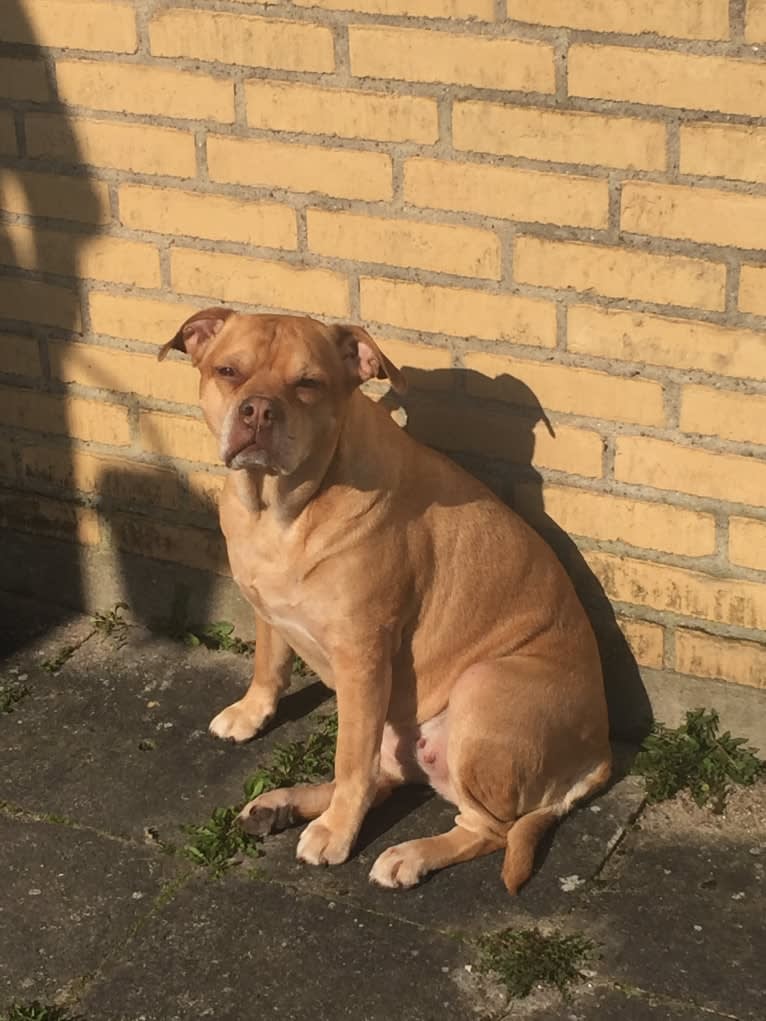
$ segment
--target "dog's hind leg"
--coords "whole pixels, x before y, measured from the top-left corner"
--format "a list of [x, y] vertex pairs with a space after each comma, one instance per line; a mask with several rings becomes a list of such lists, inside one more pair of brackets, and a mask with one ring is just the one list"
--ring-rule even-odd
[[377, 858], [370, 873], [369, 880], [382, 886], [392, 888], [414, 886], [427, 873], [495, 851], [504, 846], [504, 839], [490, 834], [479, 834], [472, 832], [457, 824], [452, 830], [436, 836], [412, 840], [389, 848]]

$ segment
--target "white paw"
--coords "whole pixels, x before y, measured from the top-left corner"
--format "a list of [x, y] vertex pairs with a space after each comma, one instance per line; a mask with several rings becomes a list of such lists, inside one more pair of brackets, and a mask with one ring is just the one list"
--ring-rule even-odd
[[303, 831], [298, 842], [296, 856], [299, 860], [311, 865], [333, 865], [340, 864], [346, 861], [349, 855], [353, 841], [353, 837], [336, 833], [325, 824], [322, 815], [308, 825]]
[[420, 853], [411, 845], [416, 842], [411, 842], [393, 846], [382, 853], [375, 862], [369, 874], [370, 881], [386, 888], [408, 888], [416, 885], [428, 871], [427, 867]]
[[274, 710], [266, 711], [242, 699], [221, 711], [209, 724], [209, 732], [218, 738], [240, 742], [248, 741], [257, 734], [272, 717]]

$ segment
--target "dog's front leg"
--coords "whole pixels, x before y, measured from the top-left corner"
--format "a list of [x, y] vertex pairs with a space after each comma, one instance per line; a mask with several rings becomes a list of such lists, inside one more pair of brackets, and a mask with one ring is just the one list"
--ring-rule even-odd
[[[382, 655], [370, 657], [368, 649], [364, 649], [353, 665], [334, 664], [338, 707], [338, 738], [335, 762], [335, 786], [329, 807], [302, 832], [297, 849], [297, 858], [310, 864], [340, 864], [348, 858], [366, 813], [375, 799], [378, 786], [381, 740], [391, 692], [391, 662], [388, 650]], [[369, 665], [363, 665], [366, 658]]]
[[273, 627], [258, 617], [254, 663], [254, 673], [249, 688], [243, 697], [220, 712], [210, 723], [209, 729], [212, 734], [221, 738], [240, 742], [249, 740], [265, 726], [274, 714], [280, 695], [289, 687], [294, 656], [294, 652]]

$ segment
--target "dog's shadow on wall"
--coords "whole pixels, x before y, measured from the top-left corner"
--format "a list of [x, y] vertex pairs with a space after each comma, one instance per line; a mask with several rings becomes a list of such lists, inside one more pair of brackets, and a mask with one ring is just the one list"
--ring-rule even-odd
[[633, 743], [642, 741], [652, 724], [651, 706], [633, 654], [619, 626], [611, 602], [573, 539], [546, 513], [543, 480], [535, 465], [536, 434], [545, 429], [548, 443], [555, 443], [555, 428], [533, 391], [523, 382], [507, 374], [491, 382], [493, 395], [502, 399], [485, 401], [471, 395], [487, 391], [487, 378], [471, 370], [459, 368], [425, 370], [404, 365], [403, 370], [408, 383], [408, 392], [401, 397], [388, 393], [382, 402], [393, 409], [400, 404], [407, 412], [407, 430], [413, 437], [441, 450], [490, 487], [500, 499], [527, 520], [553, 548], [570, 576], [594, 628], [603, 665], [612, 735]]

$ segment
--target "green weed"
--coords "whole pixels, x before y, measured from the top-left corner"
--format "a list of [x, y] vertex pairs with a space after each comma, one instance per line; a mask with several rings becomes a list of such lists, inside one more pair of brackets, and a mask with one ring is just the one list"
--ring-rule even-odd
[[203, 646], [214, 651], [228, 651], [243, 654], [249, 654], [253, 652], [255, 642], [246, 641], [235, 635], [235, 628], [232, 623], [225, 621], [219, 621], [209, 625], [202, 633], [186, 632], [183, 636], [184, 643], [191, 647]]
[[554, 986], [567, 999], [571, 985], [583, 978], [582, 969], [595, 956], [596, 944], [580, 934], [564, 935], [555, 931], [547, 935], [534, 928], [526, 930], [508, 929], [481, 937], [479, 941], [480, 955], [478, 965], [480, 971], [492, 973], [498, 977], [512, 998], [523, 998], [529, 995], [536, 986]]
[[682, 790], [687, 790], [699, 806], [711, 803], [714, 813], [722, 812], [731, 789], [736, 785], [751, 785], [760, 777], [766, 775], [766, 762], [760, 760], [743, 738], [733, 738], [729, 732], [719, 733], [719, 715], [713, 710], [696, 709], [686, 712], [686, 722], [674, 730], [659, 723], [655, 724], [651, 733], [645, 740], [632, 765], [632, 772], [644, 777], [648, 801], [657, 802], [671, 798]]
[[0, 682], [0, 714], [9, 714], [13, 712], [16, 705], [23, 700], [26, 696], [30, 694], [30, 690], [27, 686], [20, 682], [14, 680], [7, 682]]
[[238, 805], [216, 808], [206, 823], [188, 825], [181, 828], [189, 839], [182, 849], [182, 853], [191, 861], [210, 870], [217, 877], [228, 868], [247, 857], [256, 859], [261, 853], [258, 844], [239, 827], [236, 820], [244, 804], [266, 791], [322, 779], [332, 775], [337, 734], [337, 717], [333, 715], [322, 719], [315, 730], [304, 740], [276, 746], [270, 764], [260, 768], [244, 784], [244, 801]]
[[127, 631], [131, 625], [121, 616], [121, 611], [130, 609], [127, 603], [119, 602], [110, 610], [103, 613], [95, 613], [92, 618], [94, 632], [111, 639], [121, 648], [127, 642]]

